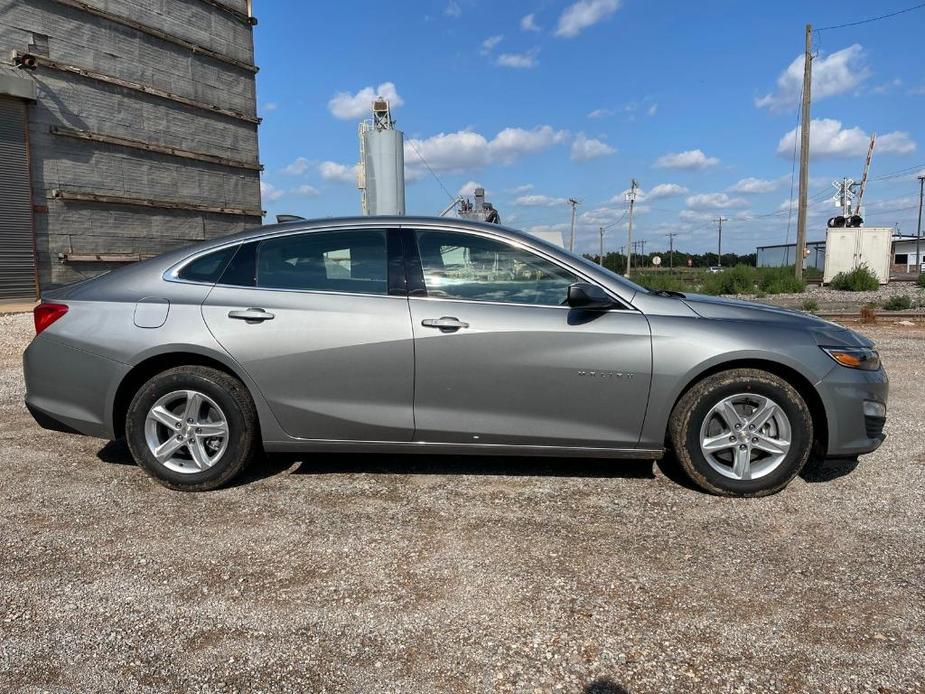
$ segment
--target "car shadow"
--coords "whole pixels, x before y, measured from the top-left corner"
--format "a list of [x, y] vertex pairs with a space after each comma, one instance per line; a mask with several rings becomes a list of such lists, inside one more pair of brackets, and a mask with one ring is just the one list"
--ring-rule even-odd
[[631, 694], [630, 690], [607, 677], [602, 677], [588, 683], [582, 690], [582, 694]]
[[834, 480], [852, 473], [857, 467], [859, 463], [858, 457], [824, 459], [816, 456], [812, 456], [801, 471], [800, 476], [803, 480], [809, 483], [822, 483]]
[[[696, 487], [685, 474], [670, 449], [661, 460], [593, 458], [496, 456], [426, 455], [404, 455], [381, 453], [365, 453], [265, 454], [230, 485], [240, 486], [287, 472], [303, 475], [338, 474], [407, 474], [452, 475], [528, 476], [597, 478], [654, 479], [659, 473], [678, 485], [697, 491]], [[823, 459], [812, 457], [799, 475], [807, 483], [827, 482], [852, 473], [858, 465], [858, 458]], [[136, 465], [126, 444], [120, 440], [107, 442], [96, 454], [101, 462], [118, 465]]]

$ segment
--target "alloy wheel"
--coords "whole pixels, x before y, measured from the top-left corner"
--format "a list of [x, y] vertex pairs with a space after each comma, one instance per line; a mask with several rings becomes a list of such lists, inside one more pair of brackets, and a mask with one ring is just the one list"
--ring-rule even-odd
[[741, 393], [725, 398], [712, 407], [704, 419], [700, 433], [700, 448], [709, 465], [722, 476], [737, 480], [751, 480], [760, 478], [772, 473], [784, 461], [791, 447], [792, 437], [790, 421], [781, 407], [770, 398], [752, 393]]
[[150, 452], [161, 465], [176, 472], [190, 474], [199, 473], [215, 465], [226, 451], [229, 435], [228, 419], [215, 401], [199, 391], [191, 390], [178, 390], [167, 394], [157, 400], [148, 411], [145, 422], [145, 438]]

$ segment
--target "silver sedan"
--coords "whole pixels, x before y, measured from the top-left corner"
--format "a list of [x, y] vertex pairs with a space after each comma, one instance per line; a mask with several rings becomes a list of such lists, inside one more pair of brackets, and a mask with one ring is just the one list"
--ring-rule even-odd
[[711, 493], [754, 497], [777, 492], [798, 474], [810, 455], [854, 456], [872, 451], [883, 441], [888, 382], [871, 342], [857, 333], [804, 314], [743, 302], [645, 289], [582, 258], [514, 229], [440, 218], [361, 218], [277, 224], [182, 249], [85, 282], [46, 292], [35, 311], [36, 337], [25, 352], [26, 403], [38, 423], [48, 428], [108, 438], [125, 438], [136, 461], [158, 481], [177, 490], [207, 490], [226, 484], [264, 451], [323, 452], [335, 451], [659, 459], [670, 447], [693, 482]]

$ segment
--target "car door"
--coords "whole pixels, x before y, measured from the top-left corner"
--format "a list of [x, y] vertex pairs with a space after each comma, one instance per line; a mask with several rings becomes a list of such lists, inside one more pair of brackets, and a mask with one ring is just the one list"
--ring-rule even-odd
[[461, 443], [632, 448], [637, 446], [646, 409], [651, 373], [650, 329], [644, 316], [630, 307], [605, 311], [572, 310], [564, 304], [569, 284], [585, 279], [528, 247], [484, 232], [435, 229], [404, 230], [409, 271], [409, 298], [415, 341], [415, 440]]
[[[283, 429], [294, 438], [379, 441], [409, 441], [413, 432], [413, 336], [403, 277], [389, 271], [388, 253], [390, 232], [384, 229], [315, 230], [281, 235], [242, 245], [203, 304], [203, 317], [214, 336], [254, 379]], [[400, 245], [394, 237], [391, 244], [401, 265]], [[390, 293], [390, 280], [398, 283], [398, 290]]]

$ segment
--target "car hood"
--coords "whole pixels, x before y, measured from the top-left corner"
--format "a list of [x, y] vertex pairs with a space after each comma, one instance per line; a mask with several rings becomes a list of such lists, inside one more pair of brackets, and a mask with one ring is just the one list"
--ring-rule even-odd
[[763, 322], [784, 324], [788, 327], [805, 330], [813, 334], [819, 344], [845, 346], [873, 346], [872, 342], [866, 337], [845, 327], [804, 312], [741, 300], [724, 298], [706, 295], [686, 294], [683, 302], [693, 311], [703, 318], [710, 319]]

